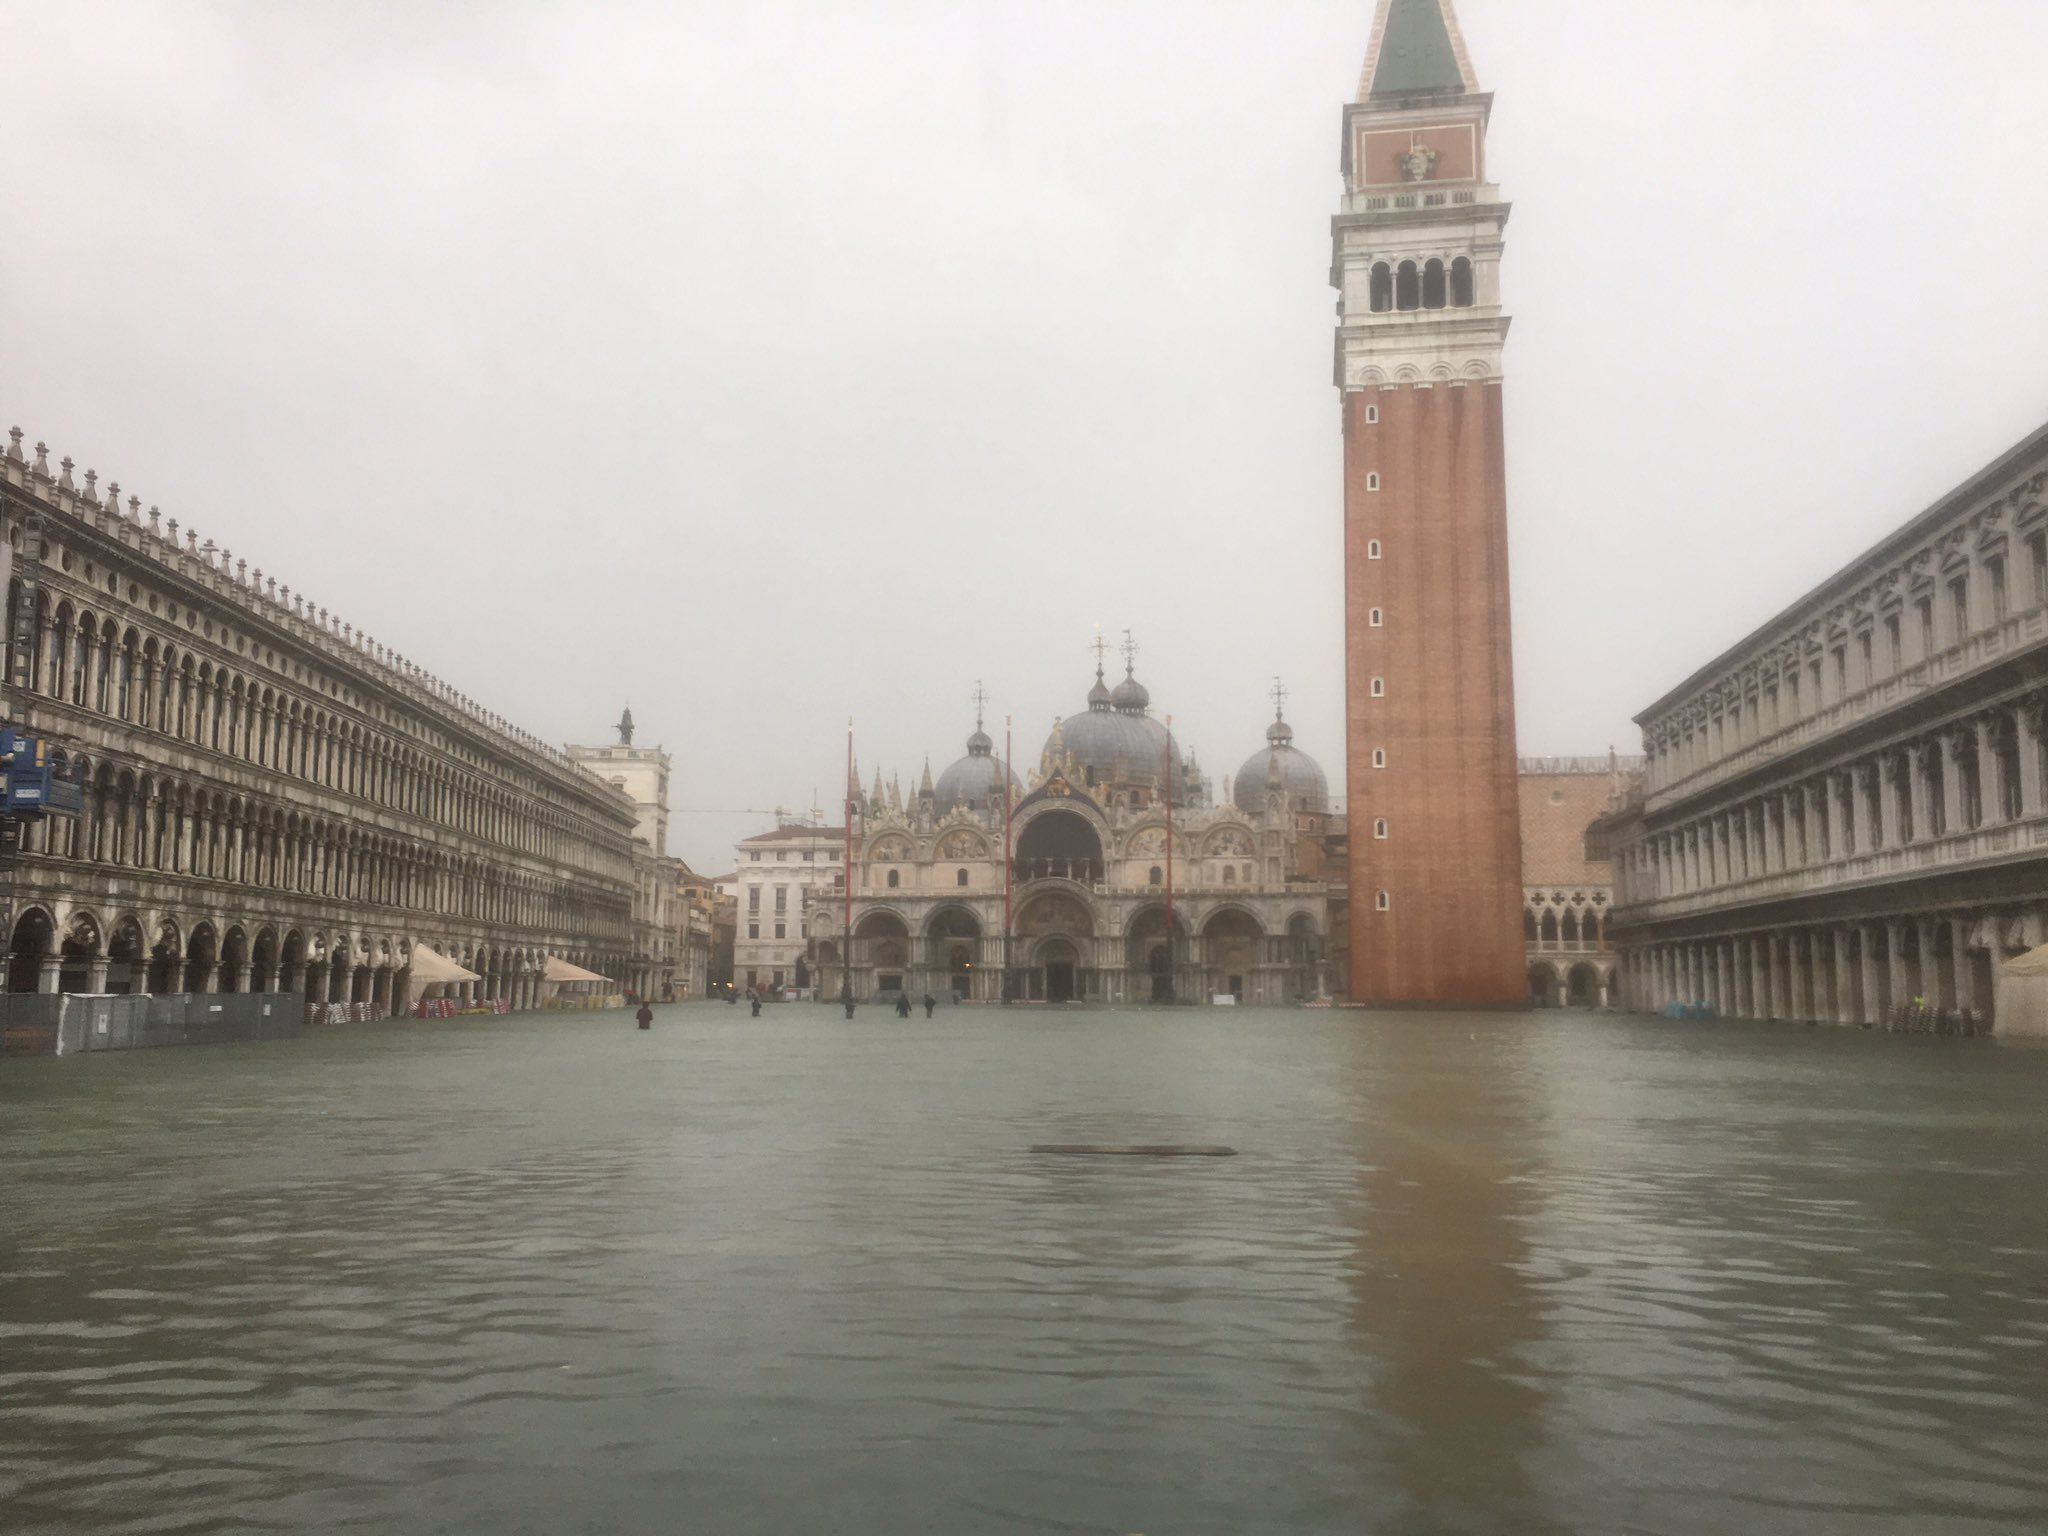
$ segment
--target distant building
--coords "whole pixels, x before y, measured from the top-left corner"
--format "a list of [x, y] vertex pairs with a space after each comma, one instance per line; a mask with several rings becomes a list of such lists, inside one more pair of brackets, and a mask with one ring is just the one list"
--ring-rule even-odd
[[845, 828], [792, 824], [740, 841], [735, 875], [736, 923], [733, 958], [734, 979], [742, 988], [807, 989], [814, 985], [806, 953], [811, 916], [821, 903], [828, 904], [845, 884]]
[[1618, 845], [1615, 926], [1631, 1006], [1703, 1001], [1725, 1016], [1874, 1023], [1921, 999], [1936, 1011], [1991, 1018], [1998, 964], [2048, 937], [2048, 685], [2048, 428], [2044, 426], [1638, 714], [1649, 764], [1643, 793], [1599, 830]]
[[1343, 872], [1332, 863], [1328, 838], [1337, 821], [1323, 771], [1277, 715], [1220, 799], [1197, 763], [1150, 710], [1150, 696], [1127, 663], [1126, 677], [1112, 689], [1099, 666], [1084, 709], [1055, 724], [1026, 783], [1004, 764], [978, 718], [962, 755], [934, 781], [927, 767], [916, 790], [851, 788], [856, 822], [850, 945], [844, 911], [828, 901], [811, 916], [815, 966], [828, 992], [845, 982], [862, 998], [899, 991], [975, 1000], [1143, 1002], [1166, 997], [1206, 1001], [1220, 995], [1268, 1005], [1330, 996], [1329, 909]]
[[1617, 957], [1608, 932], [1613, 895], [1612, 865], [1596, 838], [1589, 846], [1588, 829], [1623, 803], [1630, 789], [1641, 781], [1642, 758], [1603, 757], [1523, 759], [1519, 766], [1520, 810], [1524, 888], [1524, 943], [1531, 1003], [1540, 1007], [1606, 1007], [1612, 1002]]
[[[720, 903], [730, 903], [730, 896], [722, 891], [716, 882], [696, 874], [682, 859], [672, 860], [674, 880], [670, 919], [675, 934], [676, 956], [673, 987], [678, 998], [702, 998], [709, 995]], [[730, 935], [728, 931], [726, 954], [729, 980]]]
[[633, 745], [634, 723], [629, 707], [615, 728], [620, 733], [620, 742], [603, 746], [566, 746], [566, 754], [633, 802], [637, 817], [635, 833], [655, 855], [665, 855], [669, 821], [669, 784], [672, 762], [664, 748]]
[[675, 861], [666, 857], [671, 759], [663, 748], [633, 745], [634, 721], [628, 707], [617, 724], [620, 742], [605, 746], [567, 746], [566, 755], [631, 803], [635, 814], [634, 903], [632, 913], [633, 951], [621, 984], [637, 997], [660, 998], [672, 994], [677, 953], [671, 905], [676, 882]]

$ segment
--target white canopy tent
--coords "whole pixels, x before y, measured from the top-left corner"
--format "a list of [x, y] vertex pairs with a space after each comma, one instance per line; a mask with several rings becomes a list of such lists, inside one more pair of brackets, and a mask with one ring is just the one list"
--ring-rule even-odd
[[460, 983], [481, 980], [480, 976], [423, 943], [415, 942], [412, 948], [410, 962], [411, 979], [416, 986], [435, 984]]
[[576, 966], [557, 956], [550, 954], [545, 957], [542, 976], [544, 981], [552, 983], [582, 983], [609, 982], [608, 978]]

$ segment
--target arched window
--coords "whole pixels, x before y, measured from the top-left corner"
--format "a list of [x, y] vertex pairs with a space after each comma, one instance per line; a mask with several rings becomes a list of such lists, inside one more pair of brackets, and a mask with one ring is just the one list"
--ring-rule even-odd
[[1443, 262], [1439, 259], [1430, 259], [1424, 269], [1422, 285], [1422, 301], [1424, 309], [1441, 309], [1446, 307], [1446, 274]]
[[1373, 822], [1373, 835], [1376, 840], [1386, 840], [1389, 836], [1387, 819], [1379, 818]]
[[1383, 611], [1378, 608], [1372, 608], [1369, 612], [1369, 627], [1383, 627]]
[[1382, 698], [1385, 694], [1384, 678], [1380, 677], [1373, 677], [1370, 682], [1369, 694], [1373, 698]]
[[959, 868], [956, 873], [956, 886], [961, 887], [967, 886], [969, 882], [969, 874], [968, 870], [964, 868]]
[[1366, 491], [1374, 493], [1380, 491], [1380, 475], [1376, 472], [1369, 472], [1367, 476]]
[[1371, 270], [1369, 285], [1369, 307], [1372, 312], [1379, 313], [1391, 310], [1393, 303], [1393, 274], [1388, 262], [1375, 263]]
[[1390, 910], [1391, 904], [1390, 893], [1385, 890], [1380, 890], [1376, 892], [1375, 904], [1376, 910], [1384, 912]]
[[887, 871], [886, 878], [886, 885], [890, 888], [897, 888], [900, 884], [900, 872], [896, 869], [892, 868]]
[[1372, 765], [1374, 769], [1384, 769], [1386, 765], [1386, 754], [1384, 749], [1374, 749], [1372, 756]]
[[1459, 257], [1453, 261], [1450, 271], [1450, 302], [1453, 307], [1472, 307], [1475, 303], [1472, 266], [1469, 258]]
[[1149, 883], [1156, 886], [1162, 883], [1162, 871], [1160, 866], [1152, 866], [1149, 871]]
[[1382, 558], [1382, 546], [1380, 540], [1368, 540], [1367, 555], [1368, 560], [1378, 560]]
[[1367, 425], [1376, 425], [1379, 421], [1379, 412], [1377, 404], [1367, 405], [1365, 412], [1365, 421]]
[[1404, 261], [1399, 267], [1396, 276], [1396, 308], [1401, 311], [1414, 311], [1420, 307], [1421, 291], [1420, 273], [1415, 261]]

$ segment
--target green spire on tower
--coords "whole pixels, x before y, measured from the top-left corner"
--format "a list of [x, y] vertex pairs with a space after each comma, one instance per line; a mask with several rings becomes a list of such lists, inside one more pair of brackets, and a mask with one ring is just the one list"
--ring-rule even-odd
[[1451, 26], [1444, 14], [1450, 0], [1390, 0], [1369, 92], [1371, 98], [1413, 93], [1464, 90], [1465, 82], [1452, 41]]

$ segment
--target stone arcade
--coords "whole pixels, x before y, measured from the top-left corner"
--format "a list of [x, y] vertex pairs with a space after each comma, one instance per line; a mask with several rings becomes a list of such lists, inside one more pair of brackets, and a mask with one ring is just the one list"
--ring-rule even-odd
[[9, 991], [305, 991], [311, 1000], [356, 1001], [389, 1013], [407, 1006], [410, 947], [424, 941], [483, 976], [462, 991], [533, 1005], [546, 953], [619, 979], [629, 974], [635, 808], [569, 759], [210, 541], [86, 476], [76, 485], [68, 458], [52, 473], [42, 444], [25, 456], [18, 428], [0, 455], [0, 514], [15, 564], [7, 592], [9, 712], [14, 720], [69, 747], [67, 765], [84, 778], [85, 814], [29, 827], [11, 878]]

